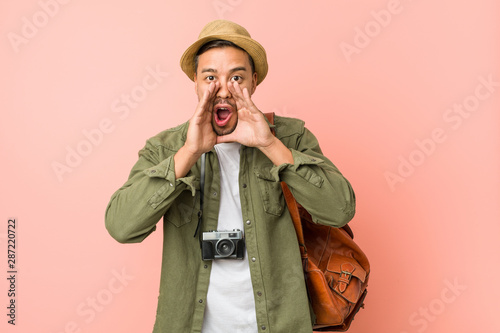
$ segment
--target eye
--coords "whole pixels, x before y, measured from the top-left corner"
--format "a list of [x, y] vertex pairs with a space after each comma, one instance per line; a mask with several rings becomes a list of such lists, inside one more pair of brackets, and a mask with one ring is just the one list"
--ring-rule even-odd
[[211, 81], [215, 80], [215, 76], [207, 76], [206, 79], [210, 81]]
[[242, 80], [242, 77], [237, 75], [236, 75], [231, 78], [233, 82], [234, 81], [237, 82]]

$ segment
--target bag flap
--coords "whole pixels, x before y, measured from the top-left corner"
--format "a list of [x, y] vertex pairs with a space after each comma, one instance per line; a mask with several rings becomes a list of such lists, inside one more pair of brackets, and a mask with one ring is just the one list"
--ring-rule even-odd
[[365, 282], [367, 274], [365, 270], [359, 264], [354, 258], [335, 255], [331, 255], [329, 259], [327, 270], [330, 272], [336, 273], [340, 275], [345, 274], [351, 275], [357, 278], [363, 283]]

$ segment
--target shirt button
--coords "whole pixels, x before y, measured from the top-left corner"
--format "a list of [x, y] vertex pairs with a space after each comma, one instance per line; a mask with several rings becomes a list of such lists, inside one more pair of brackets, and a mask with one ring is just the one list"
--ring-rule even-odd
[[266, 326], [262, 325], [261, 328], [262, 330], [266, 330]]
[[244, 183], [242, 186], [243, 188], [247, 188], [247, 184]]
[[168, 184], [172, 187], [173, 187], [173, 184], [171, 183]]
[[212, 194], [214, 197], [217, 196], [217, 192], [213, 192]]
[[250, 225], [251, 223], [250, 219], [249, 221], [248, 219], [246, 222], [247, 225]]
[[151, 170], [152, 175], [153, 174], [156, 173], [156, 170]]
[[205, 270], [207, 267], [208, 269], [208, 265], [204, 265]]
[[203, 300], [201, 299], [200, 298], [199, 303], [203, 303]]
[[254, 258], [253, 256], [251, 260], [253, 261], [251, 262], [253, 262], [257, 261], [256, 260], [255, 256]]
[[257, 294], [258, 296], [262, 296], [262, 292], [258, 291]]

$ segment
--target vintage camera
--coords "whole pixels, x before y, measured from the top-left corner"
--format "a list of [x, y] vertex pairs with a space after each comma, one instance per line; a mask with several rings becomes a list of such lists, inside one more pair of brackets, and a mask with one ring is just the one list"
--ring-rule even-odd
[[243, 259], [245, 248], [243, 233], [240, 229], [236, 229], [232, 231], [217, 231], [203, 232], [201, 246], [202, 244], [202, 260], [225, 259]]

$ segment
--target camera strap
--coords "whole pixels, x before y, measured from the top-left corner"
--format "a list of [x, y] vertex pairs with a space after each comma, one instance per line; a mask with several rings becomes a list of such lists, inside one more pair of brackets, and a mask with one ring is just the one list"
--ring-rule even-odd
[[201, 157], [201, 165], [200, 186], [200, 208], [198, 214], [198, 222], [194, 236], [195, 238], [201, 225], [203, 210], [204, 189], [205, 175], [205, 169], [206, 153], [203, 153]]

